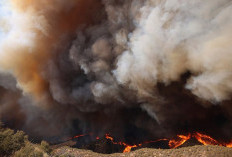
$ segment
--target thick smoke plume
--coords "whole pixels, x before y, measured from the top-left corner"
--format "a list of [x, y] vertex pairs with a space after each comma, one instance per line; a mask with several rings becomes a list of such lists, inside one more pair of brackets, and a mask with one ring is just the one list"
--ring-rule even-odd
[[26, 0], [12, 0], [2, 3], [8, 13], [0, 17], [2, 31], [0, 47], [0, 119], [10, 127], [24, 130], [32, 136], [41, 137], [65, 136], [75, 132], [92, 132], [97, 135], [101, 135], [108, 131], [126, 136], [134, 127], [145, 132], [150, 136], [158, 136], [179, 130], [176, 128], [202, 129], [220, 126], [225, 136], [231, 136], [228, 130], [232, 125], [232, 108], [231, 104], [232, 84], [232, 22], [231, 18], [232, 10], [232, 0], [207, 0], [203, 1], [161, 0], [51, 0], [30, 1]]

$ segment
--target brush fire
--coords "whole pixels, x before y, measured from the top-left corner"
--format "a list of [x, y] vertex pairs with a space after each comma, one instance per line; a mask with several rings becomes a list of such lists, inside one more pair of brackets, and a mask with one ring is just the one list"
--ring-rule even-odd
[[[185, 135], [177, 135], [177, 137], [173, 139], [160, 139], [153, 141], [146, 141], [142, 143], [138, 144], [131, 145], [127, 144], [124, 142], [115, 142], [114, 138], [109, 134], [105, 134], [105, 138], [109, 140], [115, 145], [119, 145], [124, 146], [123, 153], [125, 153], [130, 152], [132, 148], [138, 148], [142, 146], [145, 144], [154, 143], [162, 141], [167, 141], [168, 143], [169, 148], [172, 149], [177, 148], [181, 146], [186, 142], [192, 138], [194, 138], [200, 143], [204, 145], [215, 145], [222, 146], [230, 148], [232, 148], [232, 142], [227, 143], [223, 142], [219, 142], [211, 137], [207, 135], [199, 133], [200, 132], [194, 132], [196, 133]], [[78, 135], [73, 137], [73, 138], [67, 140], [79, 139], [77, 138], [82, 137], [89, 135], [90, 134], [86, 134], [84, 135]], [[98, 140], [101, 138], [97, 137], [96, 136], [96, 140]]]
[[[0, 120], [7, 127], [17, 130], [23, 130], [35, 141], [45, 140], [51, 143], [61, 142], [65, 139], [72, 140], [83, 139], [77, 147], [83, 146], [94, 141], [98, 141], [104, 138], [114, 145], [119, 145], [124, 148], [124, 152], [129, 152], [134, 149], [156, 144], [163, 148], [176, 148], [184, 145], [187, 141], [196, 140], [198, 144], [231, 147], [232, 131], [232, 21], [232, 0], [196, 0], [192, 1], [174, 0], [40, 0], [1, 0], [0, 6]], [[91, 133], [82, 135], [72, 136], [78, 133]]]

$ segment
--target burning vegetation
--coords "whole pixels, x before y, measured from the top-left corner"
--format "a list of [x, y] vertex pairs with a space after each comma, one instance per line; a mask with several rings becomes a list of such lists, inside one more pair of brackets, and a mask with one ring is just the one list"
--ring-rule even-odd
[[[231, 147], [231, 143], [219, 142], [232, 140], [232, 72], [232, 22], [231, 18], [232, 10], [231, 0], [197, 0], [193, 1], [171, 0], [49, 0], [1, 0], [0, 6], [0, 120], [8, 127], [25, 131], [29, 136], [36, 141], [46, 140], [51, 143], [59, 142], [78, 133], [92, 133], [87, 135], [79, 135], [69, 139], [84, 138], [79, 147], [97, 140], [101, 140], [104, 135], [112, 144], [124, 147], [124, 152], [152, 143], [166, 142], [169, 148], [176, 148], [183, 145], [187, 141], [194, 139], [205, 145], [215, 145]], [[209, 133], [214, 139], [199, 132]], [[156, 141], [149, 141], [152, 139], [160, 139]], [[181, 131], [182, 135], [178, 135]]]
[[[177, 135], [177, 137], [172, 139], [160, 139], [152, 141], [146, 141], [142, 143], [138, 144], [131, 145], [124, 142], [118, 141], [120, 142], [115, 141], [113, 137], [109, 134], [105, 134], [104, 138], [108, 140], [113, 144], [115, 145], [119, 145], [124, 147], [123, 152], [124, 153], [130, 152], [132, 148], [141, 148], [143, 145], [151, 143], [156, 143], [162, 141], [167, 141], [170, 149], [174, 149], [179, 147], [192, 138], [196, 139], [198, 142], [204, 145], [213, 145], [222, 146], [230, 148], [232, 148], [232, 141], [227, 143], [223, 142], [220, 142], [209, 136], [204, 134], [198, 133], [200, 132], [194, 132], [196, 133], [185, 135]], [[87, 134], [83, 135], [78, 135], [68, 140], [78, 139], [80, 137], [91, 135], [92, 134]], [[96, 136], [96, 140], [98, 140], [101, 138], [97, 137]], [[161, 147], [162, 149], [162, 146]]]

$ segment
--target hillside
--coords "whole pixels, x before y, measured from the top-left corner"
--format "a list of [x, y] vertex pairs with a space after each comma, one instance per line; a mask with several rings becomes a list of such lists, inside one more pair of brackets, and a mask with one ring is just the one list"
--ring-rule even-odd
[[52, 156], [74, 157], [128, 157], [126, 156], [133, 157], [232, 157], [232, 149], [230, 148], [223, 147], [217, 146], [210, 146], [196, 145], [198, 146], [185, 147], [177, 149], [157, 149], [145, 148], [130, 152], [131, 153], [125, 153], [105, 154], [101, 154], [95, 153], [91, 151], [86, 150], [82, 150], [68, 147], [65, 147], [59, 148], [53, 151]]

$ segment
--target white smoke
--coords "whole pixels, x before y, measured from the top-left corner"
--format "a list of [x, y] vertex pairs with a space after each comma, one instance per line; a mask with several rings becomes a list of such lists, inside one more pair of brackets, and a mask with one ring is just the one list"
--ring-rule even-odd
[[[152, 120], [144, 124], [141, 120], [130, 122], [153, 133], [155, 120], [161, 125], [166, 121], [175, 123], [181, 119], [188, 107], [196, 109], [191, 115], [185, 116], [191, 120], [198, 116], [205, 118], [208, 114], [203, 105], [223, 104], [224, 100], [231, 100], [232, 88], [232, 22], [231, 18], [232, 12], [232, 0], [197, 0], [193, 1], [175, 0], [85, 0], [70, 0], [66, 2], [59, 0], [50, 1], [44, 0], [37, 1], [17, 0], [11, 0], [9, 4], [4, 0], [5, 9], [0, 17], [0, 24], [2, 37], [0, 45], [0, 92], [4, 95], [0, 100], [0, 117], [6, 121], [15, 121], [20, 120], [21, 125], [26, 131], [33, 127], [33, 134], [46, 135], [51, 130], [57, 133], [72, 128], [72, 121], [77, 120], [81, 126], [93, 128], [97, 130], [103, 128], [113, 128], [114, 118], [124, 112], [123, 116], [119, 121], [125, 128], [127, 122], [123, 119], [128, 116], [124, 113], [132, 113], [130, 109], [140, 109], [139, 115], [132, 115], [138, 118], [144, 117], [144, 109]], [[13, 109], [17, 110], [15, 114], [8, 114]], [[95, 126], [100, 124], [105, 127]], [[200, 110], [201, 114], [196, 113]]]
[[188, 70], [193, 74], [186, 85], [187, 89], [191, 90], [193, 94], [203, 99], [214, 102], [230, 99], [232, 91], [232, 30], [231, 32], [232, 21], [230, 17], [232, 13], [232, 0], [211, 0], [203, 1], [199, 0], [193, 1], [170, 0], [162, 1], [151, 0], [148, 4], [141, 9], [142, 15], [139, 24], [131, 36], [129, 44], [129, 49], [120, 56], [115, 73], [117, 79], [120, 83], [128, 86], [136, 90], [143, 95], [152, 92], [158, 82], [168, 84], [179, 79], [181, 75]]

